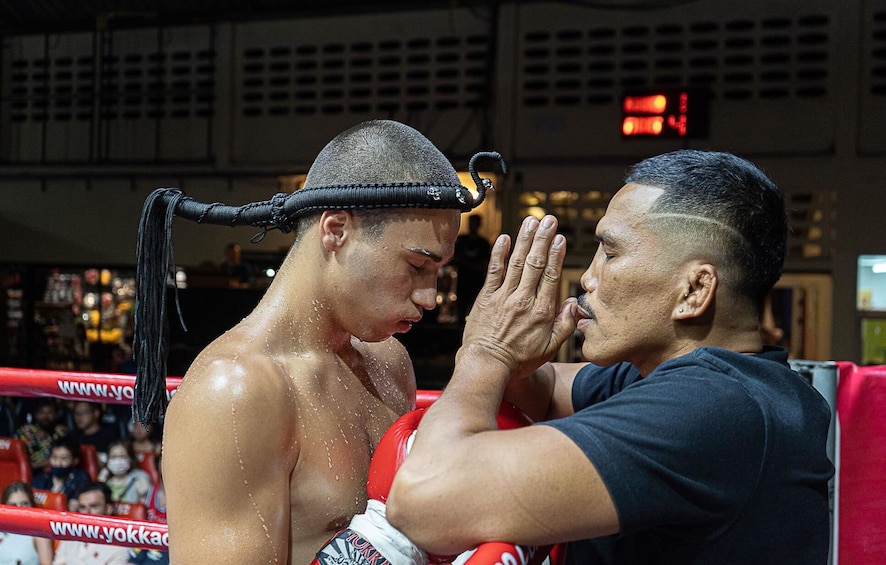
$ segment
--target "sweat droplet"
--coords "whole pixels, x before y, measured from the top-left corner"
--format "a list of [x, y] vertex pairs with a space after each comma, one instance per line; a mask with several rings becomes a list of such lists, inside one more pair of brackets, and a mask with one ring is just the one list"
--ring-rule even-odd
[[259, 520], [274, 554], [274, 563], [279, 562], [279, 558], [268, 528], [265, 520], [250, 490], [238, 436], [236, 420], [236, 411], [233, 398], [231, 403], [232, 417], [232, 432], [241, 473], [243, 477], [244, 486], [246, 487], [247, 494]]

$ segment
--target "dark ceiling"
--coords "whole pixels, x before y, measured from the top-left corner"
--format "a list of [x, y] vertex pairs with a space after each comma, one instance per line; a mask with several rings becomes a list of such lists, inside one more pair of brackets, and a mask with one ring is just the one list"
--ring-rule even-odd
[[494, 0], [293, 0], [0, 0], [0, 35], [89, 30], [100, 28], [119, 28], [185, 24], [218, 21], [239, 21], [285, 17], [356, 14], [459, 7], [480, 7], [497, 4]]
[[190, 24], [227, 21], [234, 22], [263, 19], [326, 16], [339, 16], [396, 11], [410, 11], [432, 9], [468, 8], [480, 10], [504, 4], [554, 3], [569, 4], [603, 10], [632, 10], [643, 11], [665, 9], [698, 2], [702, 0], [0, 0], [0, 36], [40, 33]]

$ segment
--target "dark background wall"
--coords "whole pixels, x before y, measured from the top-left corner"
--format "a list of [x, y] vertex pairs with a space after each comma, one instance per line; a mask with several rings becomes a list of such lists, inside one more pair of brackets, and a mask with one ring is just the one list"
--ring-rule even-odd
[[[162, 2], [114, 3], [6, 2], [0, 7], [3, 35], [0, 62], [0, 263], [84, 263], [133, 264], [138, 217], [146, 194], [156, 186], [178, 186], [199, 200], [240, 204], [291, 189], [325, 143], [342, 130], [363, 120], [384, 117], [407, 122], [422, 131], [462, 169], [476, 150], [497, 149], [511, 167], [496, 196], [502, 231], [512, 232], [532, 204], [559, 215], [571, 243], [567, 264], [578, 269], [591, 260], [593, 225], [630, 164], [647, 156], [683, 147], [726, 150], [742, 154], [765, 168], [787, 194], [795, 222], [788, 273], [830, 275], [830, 358], [859, 360], [861, 314], [856, 309], [856, 267], [859, 254], [886, 253], [886, 233], [882, 228], [886, 168], [886, 0], [611, 1], [607, 2], [386, 2], [367, 7], [345, 1], [283, 9], [278, 2]], [[625, 140], [620, 136], [621, 95], [631, 89], [700, 87], [710, 94], [708, 136], [698, 139]], [[289, 237], [275, 233], [251, 247], [252, 230], [198, 226], [182, 221], [175, 228], [176, 261], [184, 266], [220, 260], [224, 243], [234, 239], [253, 251], [276, 252], [289, 246]]]

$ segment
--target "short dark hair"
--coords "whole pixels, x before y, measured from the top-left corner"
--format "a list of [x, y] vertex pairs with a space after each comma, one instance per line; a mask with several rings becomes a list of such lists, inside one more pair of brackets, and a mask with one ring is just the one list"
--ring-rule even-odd
[[80, 459], [82, 455], [80, 444], [76, 439], [69, 435], [64, 435], [52, 441], [50, 449], [61, 448], [67, 449], [71, 454], [74, 459]]
[[690, 237], [705, 244], [710, 252], [719, 257], [724, 284], [739, 296], [747, 297], [760, 308], [766, 296], [781, 276], [786, 252], [789, 226], [782, 192], [764, 172], [748, 160], [726, 152], [680, 150], [645, 159], [631, 168], [624, 182], [653, 186], [665, 190], [649, 210], [654, 214], [667, 215], [662, 227], [681, 237]]
[[[459, 184], [458, 175], [450, 162], [436, 146], [422, 134], [410, 126], [391, 120], [374, 120], [361, 123], [339, 134], [322, 149], [313, 162], [305, 181], [305, 187], [371, 183], [412, 182], [434, 182]], [[386, 221], [403, 215], [406, 211], [402, 209], [361, 209], [354, 212], [362, 218], [370, 235], [379, 236]], [[297, 237], [310, 225], [317, 221], [319, 214], [311, 214], [299, 220], [296, 229]]]
[[46, 407], [50, 407], [59, 412], [59, 408], [58, 403], [55, 398], [49, 397], [38, 397], [33, 403], [33, 411], [37, 412], [36, 411], [41, 408]]
[[95, 491], [100, 491], [104, 495], [105, 503], [109, 504], [112, 503], [112, 499], [110, 487], [106, 483], [99, 481], [93, 481], [85, 484], [78, 489], [76, 493], [76, 498], [78, 498], [84, 493]]
[[410, 126], [392, 120], [374, 120], [361, 123], [339, 134], [324, 147], [315, 159], [305, 181], [305, 186], [310, 187], [354, 183], [381, 183], [406, 181], [459, 183], [458, 177], [452, 165], [439, 149], [422, 134]]

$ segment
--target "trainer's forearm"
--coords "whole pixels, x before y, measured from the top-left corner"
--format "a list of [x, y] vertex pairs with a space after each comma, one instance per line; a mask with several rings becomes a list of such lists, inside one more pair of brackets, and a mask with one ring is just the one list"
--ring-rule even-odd
[[529, 377], [520, 379], [511, 379], [506, 386], [504, 393], [504, 400], [515, 405], [535, 422], [543, 421], [549, 419], [555, 384], [555, 374], [551, 363], [546, 363], [533, 372]]
[[509, 376], [508, 367], [493, 356], [473, 351], [469, 344], [460, 348], [452, 378], [440, 396], [425, 412], [419, 424], [412, 447], [395, 476], [387, 502], [387, 515], [390, 522], [419, 546], [429, 551], [448, 553], [460, 553], [480, 541], [473, 530], [464, 531], [464, 517], [458, 518], [466, 507], [462, 494], [466, 486], [474, 483], [472, 466], [477, 456], [476, 440], [497, 427], [496, 419], [504, 388]]
[[496, 416], [511, 372], [506, 365], [481, 347], [466, 345], [461, 348], [456, 356], [456, 363], [452, 378], [440, 396], [428, 410], [419, 427], [419, 432], [422, 442], [431, 441], [431, 437], [445, 447], [446, 443], [472, 434], [495, 429], [496, 425]]

